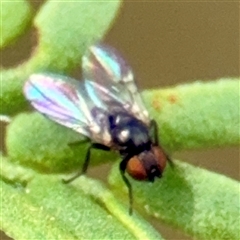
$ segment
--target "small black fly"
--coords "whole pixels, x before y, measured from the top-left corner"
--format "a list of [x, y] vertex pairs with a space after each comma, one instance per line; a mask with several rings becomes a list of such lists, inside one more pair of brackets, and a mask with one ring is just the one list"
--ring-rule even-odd
[[150, 119], [147, 111], [135, 84], [133, 71], [114, 48], [101, 44], [90, 46], [88, 53], [83, 56], [82, 65], [84, 82], [80, 82], [70, 78], [53, 74], [32, 74], [24, 86], [24, 93], [35, 109], [52, 120], [86, 136], [91, 140], [91, 144], [87, 151], [81, 173], [66, 181], [70, 182], [80, 175], [86, 173], [89, 163], [91, 149], [95, 148], [105, 150], [114, 150], [119, 152], [122, 158], [120, 165], [120, 171], [122, 178], [129, 190], [130, 214], [132, 214], [132, 203], [133, 197], [131, 184], [125, 175], [125, 171], [136, 180], [145, 180], [153, 182], [156, 177], [160, 178], [164, 170], [167, 160], [171, 160], [159, 145], [158, 138], [157, 125], [155, 121]]

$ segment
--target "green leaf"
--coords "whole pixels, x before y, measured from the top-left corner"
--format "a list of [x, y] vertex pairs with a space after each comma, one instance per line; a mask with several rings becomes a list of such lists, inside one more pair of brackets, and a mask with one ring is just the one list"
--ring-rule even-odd
[[[21, 34], [22, 34], [25, 29], [29, 23], [32, 15], [31, 10], [30, 4], [26, 1], [22, 0], [20, 1], [2, 1], [1, 4], [1, 13], [0, 19], [1, 17], [0, 25], [1, 39], [0, 44], [0, 48], [4, 47]], [[17, 15], [16, 12], [16, 8], [17, 10]]]
[[[239, 80], [221, 80], [219, 81], [204, 83], [196, 83], [174, 87], [170, 89], [144, 91], [144, 96], [150, 112], [150, 116], [157, 121], [159, 128], [161, 144], [167, 149], [173, 150], [235, 145], [239, 145], [239, 122], [240, 114], [238, 109], [239, 103]], [[70, 147], [68, 144], [78, 141], [86, 141], [84, 137], [76, 133], [71, 130], [54, 123], [37, 113], [23, 114], [16, 117], [8, 127], [6, 144], [9, 158], [39, 171], [50, 172], [64, 172], [77, 169], [82, 165], [85, 158], [82, 153], [86, 153], [88, 144], [84, 142]], [[95, 165], [107, 161], [113, 161], [117, 155], [106, 153], [102, 153], [102, 151], [93, 151], [91, 165]]]
[[81, 63], [81, 58], [87, 47], [102, 38], [113, 20], [120, 5], [120, 1], [107, 1], [103, 2], [91, 1], [73, 1], [69, 0], [64, 2], [49, 1], [44, 5], [39, 13], [36, 17], [34, 23], [38, 30], [39, 36], [39, 44], [34, 56], [29, 64], [30, 65], [36, 65], [36, 69], [40, 67], [49, 71], [65, 71], [77, 66]]
[[208, 147], [225, 146], [236, 146], [240, 144], [240, 113], [239, 109], [240, 91], [240, 82], [239, 78], [234, 79], [228, 78], [210, 82], [198, 82], [181, 85], [172, 88], [164, 89], [148, 90], [144, 91], [144, 95], [151, 117], [156, 120], [159, 125], [160, 138], [161, 144], [171, 151], [186, 149], [192, 149]]
[[[222, 175], [208, 171], [202, 168], [194, 167], [189, 164], [174, 160], [175, 165], [173, 169], [167, 167], [162, 179], [152, 183], [135, 181], [129, 178], [133, 187], [134, 203], [134, 207], [161, 221], [165, 222], [181, 230], [195, 238], [200, 239], [228, 239], [235, 240], [239, 239], [240, 225], [239, 226], [240, 216], [239, 214], [240, 210], [240, 186], [238, 182]], [[116, 164], [109, 177], [109, 181], [112, 186], [113, 190], [121, 196], [126, 192], [126, 187], [119, 175], [118, 163]]]
[[[1, 227], [7, 234], [15, 239], [162, 239], [160, 235], [146, 222], [136, 214], [132, 217], [128, 215], [127, 208], [122, 206], [113, 196], [109, 191], [98, 182], [84, 177], [83, 176], [72, 184], [68, 185], [61, 183], [60, 177], [46, 176], [34, 173], [34, 178], [27, 182], [26, 187], [8, 182], [1, 180], [1, 192], [2, 200], [1, 204], [0, 221]], [[5, 167], [6, 163], [7, 159], [3, 159]], [[22, 177], [17, 181], [22, 182]], [[1, 170], [4, 170], [1, 163]], [[7, 167], [9, 172], [11, 167]], [[14, 172], [15, 167], [11, 168]], [[26, 174], [29, 172], [25, 170]]]
[[31, 58], [26, 62], [14, 69], [5, 70], [1, 71], [2, 80], [0, 98], [1, 114], [15, 114], [28, 106], [22, 94], [22, 88], [23, 84], [31, 73], [46, 71], [58, 73], [64, 73], [68, 72], [80, 64], [82, 56], [86, 50], [86, 47], [94, 42], [99, 41], [104, 35], [110, 26], [119, 8], [121, 2], [120, 0], [100, 2], [82, 1], [47, 1], [43, 6], [33, 21], [38, 32], [38, 45], [34, 51]]

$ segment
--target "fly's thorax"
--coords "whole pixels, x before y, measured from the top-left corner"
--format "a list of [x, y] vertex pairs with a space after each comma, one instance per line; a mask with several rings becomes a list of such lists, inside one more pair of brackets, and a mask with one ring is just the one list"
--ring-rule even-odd
[[128, 161], [126, 169], [130, 176], [137, 180], [145, 180], [153, 182], [156, 177], [160, 178], [161, 177], [163, 172], [166, 165], [167, 158], [165, 154], [161, 149], [160, 147], [156, 146], [152, 146], [151, 150], [147, 150], [143, 151], [139, 154], [134, 156]]
[[131, 149], [136, 148], [145, 144], [148, 143], [150, 138], [148, 128], [140, 121], [134, 117], [125, 113], [119, 113], [112, 116], [111, 115], [110, 124], [110, 129], [114, 143], [118, 145], [131, 147]]

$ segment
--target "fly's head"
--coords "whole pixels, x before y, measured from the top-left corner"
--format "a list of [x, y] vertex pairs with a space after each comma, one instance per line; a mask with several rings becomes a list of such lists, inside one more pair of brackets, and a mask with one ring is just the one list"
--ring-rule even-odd
[[128, 162], [126, 168], [126, 170], [130, 176], [137, 180], [144, 180], [153, 182], [157, 176], [159, 178], [161, 177], [165, 167], [166, 166], [167, 156], [159, 146], [152, 146], [150, 150], [146, 150], [137, 155], [133, 156]]

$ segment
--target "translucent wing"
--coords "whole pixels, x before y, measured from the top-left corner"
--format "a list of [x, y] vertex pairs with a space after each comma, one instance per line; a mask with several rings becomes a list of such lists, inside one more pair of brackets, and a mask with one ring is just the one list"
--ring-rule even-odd
[[34, 74], [29, 78], [24, 87], [24, 93], [26, 97], [31, 103], [34, 108], [52, 120], [58, 123], [74, 130], [92, 139], [93, 141], [103, 143], [101, 144], [109, 145], [111, 141], [108, 124], [108, 118], [107, 114], [104, 110], [104, 105], [101, 107], [102, 102], [100, 101], [96, 104], [91, 101], [87, 94], [83, 84], [73, 79], [66, 77], [55, 75]]
[[[90, 47], [88, 54], [83, 57], [83, 75], [85, 80], [85, 86], [90, 96], [98, 96], [98, 99], [100, 99], [110, 108], [114, 105], [122, 106], [122, 108], [147, 124], [151, 123], [150, 122], [148, 112], [145, 107], [136, 86], [131, 68], [128, 65], [119, 54], [116, 50], [108, 46], [101, 44]], [[93, 99], [94, 103], [97, 99]]]

